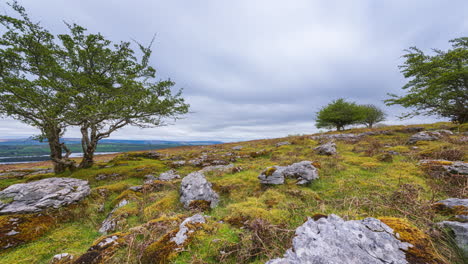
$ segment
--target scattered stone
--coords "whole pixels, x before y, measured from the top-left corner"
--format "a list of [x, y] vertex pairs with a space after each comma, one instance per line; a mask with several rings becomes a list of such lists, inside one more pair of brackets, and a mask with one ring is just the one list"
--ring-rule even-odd
[[243, 149], [243, 146], [236, 146], [231, 149], [234, 150], [238, 151]]
[[188, 175], [182, 179], [181, 187], [180, 191], [181, 195], [180, 199], [181, 203], [183, 203], [185, 208], [189, 209], [192, 202], [199, 200], [207, 201], [210, 202], [210, 207], [212, 208], [216, 207], [219, 201], [219, 197], [217, 193], [212, 189], [212, 184], [206, 180], [205, 176], [200, 172], [193, 172]]
[[94, 178], [97, 180], [103, 180], [116, 178], [120, 176], [121, 175], [117, 173], [113, 173], [111, 174], [99, 174]]
[[451, 221], [444, 221], [440, 223], [440, 224], [445, 227], [450, 228], [453, 232], [455, 236], [455, 241], [457, 245], [461, 250], [465, 256], [466, 257], [468, 257], [468, 222], [463, 223], [459, 222]]
[[287, 141], [282, 141], [284, 142], [280, 142], [275, 145], [277, 147], [283, 146], [286, 145], [291, 145], [291, 143]]
[[230, 171], [234, 168], [234, 164], [230, 164], [228, 165], [216, 165], [204, 167], [204, 168], [200, 170], [200, 172], [205, 173], [205, 172], [218, 171], [226, 172]]
[[187, 162], [185, 160], [181, 160], [179, 161], [175, 161], [171, 163], [171, 167], [177, 168], [178, 167], [185, 166]]
[[50, 263], [53, 264], [60, 264], [71, 263], [73, 261], [74, 257], [74, 256], [68, 253], [60, 253], [62, 254], [58, 254], [53, 257]]
[[144, 182], [145, 184], [149, 184], [156, 180], [157, 178], [152, 174], [147, 174], [149, 175], [145, 175], [144, 178], [145, 178]]
[[468, 175], [468, 163], [461, 161], [457, 161], [437, 160], [433, 160], [425, 159], [427, 160], [423, 160], [419, 161], [419, 164], [423, 166], [427, 166], [438, 167], [442, 168], [446, 173], [451, 174]]
[[117, 209], [122, 207], [128, 204], [129, 202], [125, 199], [121, 200], [118, 205], [111, 211], [107, 217], [102, 223], [100, 228], [99, 231], [102, 234], [107, 234], [114, 231], [117, 225], [119, 219], [114, 216], [114, 213]]
[[314, 149], [318, 154], [323, 155], [333, 155], [337, 154], [336, 148], [336, 144], [334, 142], [330, 141], [331, 142], [326, 143], [315, 148]]
[[325, 134], [313, 136], [310, 138], [314, 140], [325, 139], [342, 139], [346, 140], [350, 139], [355, 140], [360, 138], [360, 135], [351, 133], [344, 133], [340, 134]]
[[419, 132], [411, 136], [408, 141], [409, 144], [413, 144], [419, 141], [431, 141], [438, 140], [442, 137], [444, 133], [440, 133], [436, 131], [431, 132], [427, 131], [421, 131], [423, 132]]
[[141, 192], [143, 190], [143, 186], [141, 185], [137, 185], [139, 186], [132, 186], [127, 189], [134, 191], [135, 192]]
[[261, 173], [258, 177], [262, 184], [284, 184], [285, 178], [290, 178], [297, 179], [296, 184], [300, 185], [309, 183], [313, 180], [318, 178], [318, 172], [316, 168], [312, 164], [312, 162], [308, 161], [303, 161], [287, 166], [275, 166], [268, 168]]
[[363, 220], [359, 220], [345, 221], [339, 217], [332, 214], [325, 218], [321, 218], [315, 221], [310, 219], [296, 230], [296, 236], [293, 240], [293, 247], [286, 252], [283, 258], [274, 259], [267, 262], [267, 264], [289, 264], [312, 263], [349, 263], [372, 264], [382, 264], [393, 263], [397, 264], [409, 263], [406, 259], [404, 251], [411, 247], [411, 244], [402, 242], [397, 239], [392, 229], [378, 219], [372, 218], [367, 218]]
[[179, 231], [176, 234], [170, 241], [171, 241], [175, 242], [178, 246], [183, 245], [188, 237], [188, 235], [190, 232], [190, 230], [187, 224], [204, 223], [206, 222], [205, 217], [200, 214], [196, 214], [191, 217], [187, 218], [181, 223], [179, 227]]
[[0, 192], [0, 214], [30, 213], [35, 212], [39, 212], [48, 208], [57, 208], [71, 204], [80, 200], [90, 194], [90, 188], [87, 181], [71, 178], [48, 178], [32, 182], [12, 185]]
[[168, 181], [176, 179], [179, 179], [180, 177], [175, 170], [171, 170], [161, 173], [158, 179], [162, 181]]
[[436, 204], [441, 204], [448, 208], [453, 209], [455, 209], [455, 207], [466, 207], [464, 208], [468, 209], [468, 199], [450, 198], [448, 199], [442, 200], [437, 202]]

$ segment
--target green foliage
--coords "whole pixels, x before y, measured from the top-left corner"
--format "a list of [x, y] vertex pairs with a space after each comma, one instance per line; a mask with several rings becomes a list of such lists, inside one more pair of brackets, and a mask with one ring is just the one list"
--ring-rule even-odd
[[361, 110], [364, 114], [364, 116], [360, 123], [365, 124], [368, 128], [372, 128], [373, 126], [374, 125], [385, 120], [385, 115], [384, 111], [374, 105], [370, 104], [368, 105], [360, 105]]
[[401, 105], [406, 108], [412, 108], [415, 110], [401, 117], [410, 117], [421, 114], [428, 115], [437, 115], [441, 117], [449, 118], [453, 121], [461, 124], [468, 122], [468, 37], [464, 37], [451, 40], [452, 45], [452, 49], [445, 51], [434, 49], [434, 55], [429, 55], [414, 46], [405, 51], [408, 53], [403, 56], [406, 60], [404, 64], [400, 66], [401, 70], [405, 78], [409, 78], [408, 82], [403, 88], [407, 92], [405, 96], [400, 96], [393, 94], [388, 94], [392, 97], [386, 101], [387, 105]]
[[[90, 35], [85, 28], [75, 24], [66, 24], [69, 30], [68, 34], [54, 35], [36, 23], [32, 22], [23, 8], [14, 0], [10, 5], [20, 18], [1, 15], [0, 20], [4, 33], [0, 38], [0, 114], [12, 117], [40, 129], [43, 137], [48, 140], [54, 162], [62, 163], [62, 148], [67, 151], [66, 160], [70, 154], [64, 143], [59, 142], [67, 126], [79, 126], [82, 134], [82, 149], [84, 156], [81, 167], [89, 167], [93, 162], [93, 156], [99, 140], [109, 137], [111, 133], [127, 125], [145, 127], [165, 125], [165, 119], [177, 120], [182, 115], [188, 112], [189, 105], [183, 101], [181, 90], [174, 93], [170, 90], [175, 84], [170, 80], [157, 81], [156, 71], [149, 63], [152, 41], [148, 48], [138, 43], [135, 51], [129, 42], [114, 43], [99, 33]], [[140, 59], [137, 52], [142, 54]]]
[[341, 98], [331, 102], [331, 103], [324, 107], [317, 113], [316, 120], [316, 128], [329, 128], [336, 127], [338, 131], [343, 130], [345, 126], [358, 123], [364, 118], [364, 114], [361, 108], [356, 103], [352, 102], [348, 102]]

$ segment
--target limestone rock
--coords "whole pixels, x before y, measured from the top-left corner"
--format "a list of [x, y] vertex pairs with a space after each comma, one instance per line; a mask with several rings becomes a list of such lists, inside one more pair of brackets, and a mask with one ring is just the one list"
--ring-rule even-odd
[[117, 225], [119, 219], [118, 219], [114, 216], [114, 212], [119, 208], [124, 206], [128, 204], [128, 201], [124, 199], [125, 200], [120, 201], [118, 205], [110, 212], [106, 219], [102, 222], [101, 227], [98, 231], [102, 234], [107, 234], [107, 233], [115, 231], [115, 229]]
[[466, 163], [462, 161], [457, 161], [437, 160], [433, 160], [425, 159], [427, 160], [423, 160], [419, 161], [419, 164], [423, 166], [441, 167], [446, 172], [444, 173], [453, 174], [468, 175], [468, 163]]
[[204, 168], [199, 171], [203, 173], [207, 172], [216, 171], [221, 171], [226, 172], [232, 170], [234, 168], [234, 164], [231, 164], [227, 165], [216, 165], [204, 167]]
[[144, 182], [145, 184], [149, 184], [156, 180], [157, 178], [152, 174], [147, 174], [149, 175], [145, 175], [144, 178], [145, 178]]
[[348, 133], [344, 133], [340, 134], [325, 134], [313, 136], [310, 138], [314, 140], [323, 139], [339, 139], [350, 140], [348, 139], [354, 140], [358, 139], [362, 136], [358, 134]]
[[440, 223], [445, 227], [450, 228], [453, 232], [455, 236], [455, 241], [457, 245], [462, 251], [464, 253], [465, 257], [468, 257], [468, 222], [463, 223], [459, 222], [451, 221], [444, 221]]
[[57, 208], [71, 204], [80, 200], [90, 194], [90, 188], [87, 181], [71, 178], [48, 178], [32, 182], [12, 185], [0, 192], [0, 200], [4, 201], [0, 203], [0, 214], [28, 213], [39, 212], [48, 208]]
[[179, 246], [185, 243], [185, 242], [188, 237], [189, 232], [190, 230], [187, 224], [201, 223], [205, 223], [206, 221], [204, 216], [200, 214], [196, 214], [191, 217], [187, 218], [180, 224], [179, 229], [179, 230], [174, 237], [172, 237], [170, 241], [174, 242]]
[[331, 142], [326, 143], [315, 148], [314, 149], [318, 154], [323, 155], [334, 155], [337, 153], [336, 150], [336, 144], [330, 141]]
[[422, 131], [412, 135], [408, 141], [409, 144], [413, 144], [419, 141], [432, 141], [440, 139], [443, 135], [444, 133], [439, 132], [435, 131], [431, 132], [427, 131]]
[[181, 195], [180, 200], [184, 205], [185, 208], [189, 208], [192, 201], [202, 200], [210, 202], [210, 207], [212, 208], [216, 207], [219, 201], [219, 197], [217, 193], [212, 189], [212, 184], [206, 180], [205, 176], [200, 172], [193, 172], [182, 179], [181, 187], [180, 191]]
[[59, 264], [72, 263], [74, 258], [74, 256], [68, 253], [62, 253], [60, 254], [54, 255], [50, 263], [53, 264]]
[[286, 178], [290, 178], [297, 179], [297, 184], [308, 184], [313, 180], [318, 178], [318, 172], [316, 168], [312, 164], [312, 162], [308, 161], [302, 161], [288, 166], [276, 166], [268, 168], [261, 173], [258, 177], [262, 184], [283, 184]]
[[451, 209], [454, 209], [454, 207], [462, 206], [468, 209], [468, 199], [450, 198], [448, 199], [442, 200], [437, 202], [436, 204], [441, 204]]
[[262, 184], [271, 184], [273, 185], [284, 184], [285, 178], [283, 174], [282, 175], [282, 171], [284, 167], [278, 166], [274, 166], [268, 168], [261, 172], [261, 173], [258, 177], [258, 178]]
[[243, 149], [243, 146], [235, 146], [231, 149], [234, 150], [238, 151]]
[[292, 144], [288, 141], [282, 141], [284, 142], [280, 142], [275, 145], [277, 147], [283, 146], [286, 145], [290, 145]]
[[162, 181], [168, 181], [176, 179], [179, 179], [180, 177], [175, 170], [170, 170], [163, 173], [161, 173], [158, 179]]
[[378, 219], [372, 218], [367, 218], [363, 220], [359, 220], [345, 221], [339, 217], [332, 214], [325, 218], [322, 218], [316, 221], [310, 219], [296, 230], [296, 236], [293, 240], [293, 247], [287, 251], [284, 257], [268, 261], [267, 264], [296, 264], [309, 263], [320, 264], [343, 263], [376, 264], [386, 264], [390, 263], [399, 264], [409, 263], [406, 259], [404, 250], [406, 250], [412, 245], [399, 241], [396, 237], [392, 229]]

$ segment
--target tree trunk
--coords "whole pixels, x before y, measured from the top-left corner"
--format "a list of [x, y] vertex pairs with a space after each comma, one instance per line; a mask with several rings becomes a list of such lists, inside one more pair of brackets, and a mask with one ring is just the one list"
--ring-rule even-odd
[[[70, 153], [64, 144], [60, 142], [61, 128], [55, 128], [47, 131], [47, 137], [50, 150], [50, 154], [51, 160], [53, 164], [55, 173], [63, 173], [68, 167], [71, 171], [75, 169], [74, 161], [69, 160], [68, 157]], [[63, 156], [63, 152], [64, 148], [67, 152], [65, 157]]]
[[88, 126], [84, 126], [80, 128], [80, 130], [82, 135], [82, 139], [81, 143], [82, 143], [83, 158], [79, 166], [81, 168], [89, 168], [93, 166], [94, 162], [94, 153], [97, 147], [98, 141], [97, 133], [97, 129], [86, 127]]

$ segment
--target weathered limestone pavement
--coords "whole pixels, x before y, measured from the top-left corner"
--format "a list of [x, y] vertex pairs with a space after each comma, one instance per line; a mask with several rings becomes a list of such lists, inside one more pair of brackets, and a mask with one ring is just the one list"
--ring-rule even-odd
[[315, 148], [313, 149], [318, 153], [316, 154], [325, 155], [335, 155], [337, 154], [336, 145], [334, 142], [330, 141]]
[[290, 178], [297, 179], [297, 185], [307, 184], [319, 177], [317, 169], [313, 166], [311, 161], [302, 161], [288, 166], [275, 166], [268, 168], [261, 173], [258, 178], [262, 184], [284, 184], [285, 178]]
[[0, 192], [0, 214], [32, 213], [39, 212], [48, 208], [57, 208], [77, 202], [90, 194], [90, 189], [88, 181], [71, 178], [49, 178], [31, 182], [12, 185]]
[[359, 264], [386, 264], [390, 263], [399, 264], [409, 263], [406, 259], [404, 251], [411, 247], [411, 244], [399, 241], [391, 228], [379, 220], [374, 218], [367, 218], [363, 220], [359, 220], [345, 221], [339, 217], [333, 214], [315, 221], [310, 219], [296, 230], [296, 236], [293, 240], [293, 247], [286, 252], [283, 258], [274, 259], [267, 262], [267, 264], [292, 264], [313, 263], [317, 264], [336, 263]]

